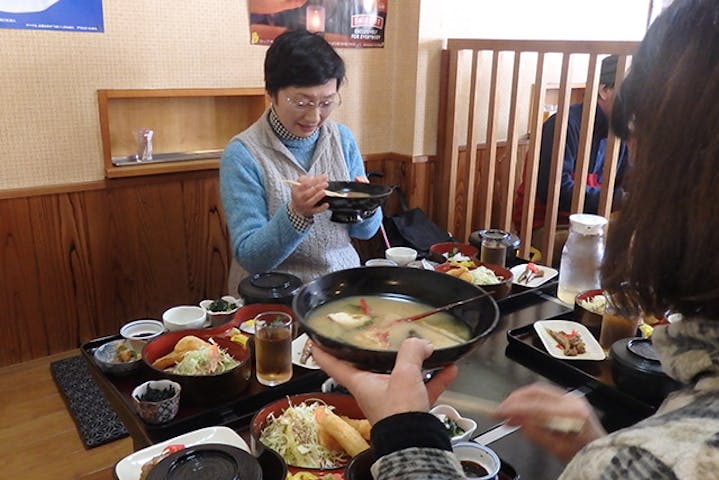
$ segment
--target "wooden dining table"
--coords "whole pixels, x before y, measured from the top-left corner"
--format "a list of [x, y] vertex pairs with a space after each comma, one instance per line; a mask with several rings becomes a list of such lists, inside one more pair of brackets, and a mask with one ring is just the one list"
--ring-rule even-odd
[[[520, 431], [509, 429], [485, 415], [481, 408], [475, 408], [474, 398], [499, 402], [515, 389], [538, 381], [557, 384], [569, 391], [580, 391], [596, 408], [605, 427], [610, 431], [629, 425], [652, 413], [652, 406], [635, 400], [619, 392], [599, 379], [593, 379], [591, 368], [588, 375], [570, 365], [540, 361], [531, 355], [532, 345], [519, 346], [510, 333], [539, 320], [571, 314], [571, 308], [556, 299], [556, 283], [549, 282], [543, 287], [516, 292], [499, 302], [500, 316], [497, 326], [478, 347], [458, 361], [459, 375], [437, 402], [449, 404], [478, 423], [476, 438], [487, 441], [492, 449], [524, 479], [544, 480], [556, 479], [565, 465], [523, 437]], [[130, 387], [138, 381], [111, 379], [90, 363], [90, 371], [127, 428], [136, 450], [193, 430], [214, 425], [224, 425], [234, 429], [244, 438], [248, 438], [248, 425], [254, 413], [267, 403], [289, 394], [319, 391], [321, 385], [328, 377], [319, 370], [308, 370], [295, 366], [293, 381], [270, 389], [253, 381], [241, 400], [218, 406], [196, 407], [181, 413], [172, 427], [154, 427], [146, 425], [132, 410], [129, 398]]]

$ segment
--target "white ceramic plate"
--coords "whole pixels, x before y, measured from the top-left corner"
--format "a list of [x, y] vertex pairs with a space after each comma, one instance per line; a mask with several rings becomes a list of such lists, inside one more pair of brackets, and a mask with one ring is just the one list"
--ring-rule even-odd
[[163, 449], [169, 445], [182, 444], [187, 447], [201, 444], [216, 443], [228, 445], [237, 447], [249, 453], [249, 448], [245, 441], [234, 431], [228, 427], [220, 426], [209, 427], [193, 431], [145, 448], [127, 456], [118, 462], [115, 467], [115, 474], [119, 480], [139, 480], [141, 473], [141, 467], [153, 458], [161, 453]]
[[[534, 327], [548, 353], [554, 357], [567, 360], [602, 360], [606, 357], [604, 352], [597, 340], [593, 336], [585, 326], [577, 322], [561, 320], [545, 320], [535, 322]], [[586, 352], [575, 356], [569, 356], [565, 355], [563, 350], [557, 346], [557, 343], [546, 330], [546, 328], [557, 331], [563, 331], [567, 333], [574, 331], [578, 333], [585, 344]]]
[[255, 330], [254, 319], [250, 319], [245, 321], [240, 324], [239, 329], [243, 332], [248, 334], [253, 335], [255, 334]]
[[307, 334], [303, 334], [293, 340], [292, 345], [292, 360], [294, 364], [308, 369], [318, 369], [320, 368], [315, 362], [311, 355], [306, 363], [301, 363], [300, 358], [305, 345], [309, 338]]
[[527, 264], [515, 265], [510, 269], [513, 275], [513, 284], [532, 288], [540, 286], [558, 275], [558, 271], [550, 267], [542, 265], [537, 265], [538, 268], [544, 271], [544, 275], [541, 277], [536, 277], [527, 283], [524, 282], [520, 283], [516, 280], [523, 274]]

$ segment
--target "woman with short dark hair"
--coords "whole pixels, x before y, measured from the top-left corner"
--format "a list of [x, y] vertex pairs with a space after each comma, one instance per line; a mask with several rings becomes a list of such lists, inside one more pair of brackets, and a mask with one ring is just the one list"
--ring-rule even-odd
[[[245, 274], [276, 270], [292, 273], [305, 281], [332, 271], [359, 266], [359, 256], [351, 244], [351, 238], [367, 239], [375, 234], [381, 222], [382, 214], [380, 209], [363, 222], [351, 225], [331, 222], [327, 203], [320, 203], [329, 179], [367, 181], [363, 161], [353, 135], [347, 127], [329, 120], [329, 116], [341, 103], [339, 89], [345, 77], [344, 61], [324, 38], [304, 30], [287, 31], [276, 38], [267, 51], [264, 65], [266, 94], [271, 106], [254, 124], [231, 140], [223, 153], [220, 171], [221, 193], [235, 259], [229, 282], [231, 292]], [[283, 179], [295, 180], [300, 184], [291, 187], [283, 183]]]
[[[588, 403], [553, 386], [534, 385], [514, 391], [497, 409], [496, 416], [511, 425], [522, 425], [522, 433], [569, 463], [561, 479], [693, 479], [716, 478], [719, 467], [719, 254], [719, 113], [719, 2], [715, 0], [676, 0], [651, 26], [640, 46], [613, 107], [614, 129], [632, 142], [633, 164], [628, 180], [630, 196], [610, 229], [602, 272], [602, 284], [624, 314], [664, 314], [667, 310], [682, 315], [682, 321], [655, 328], [652, 338], [664, 371], [683, 386], [669, 395], [656, 414], [628, 428], [607, 435]], [[382, 458], [372, 467], [376, 480], [444, 479], [463, 478], [459, 467], [453, 462], [448, 439], [439, 437], [440, 422], [425, 412], [456, 372], [454, 367], [426, 387], [422, 382], [421, 365], [432, 349], [416, 338], [403, 342], [392, 377], [359, 371], [321, 351], [312, 352], [318, 364], [353, 393], [371, 421], [376, 422], [371, 437]], [[575, 434], [549, 431], [540, 420], [558, 415], [583, 420], [583, 429]]]

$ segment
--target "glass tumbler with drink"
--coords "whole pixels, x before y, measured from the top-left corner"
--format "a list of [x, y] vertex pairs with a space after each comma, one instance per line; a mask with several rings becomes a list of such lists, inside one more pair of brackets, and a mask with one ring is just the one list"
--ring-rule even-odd
[[481, 238], [480, 261], [487, 264], [498, 265], [505, 268], [507, 248], [505, 241], [509, 237], [509, 233], [505, 231], [496, 229], [489, 229], [481, 233]]
[[259, 314], [255, 319], [255, 335], [254, 340], [256, 364], [256, 378], [262, 385], [275, 386], [289, 381], [292, 376], [292, 317], [285, 312], [271, 311]]
[[602, 318], [599, 342], [604, 351], [608, 352], [616, 341], [623, 339], [637, 336], [637, 329], [639, 325], [639, 318], [635, 317], [625, 316], [621, 314], [611, 305], [607, 304], [604, 312]]

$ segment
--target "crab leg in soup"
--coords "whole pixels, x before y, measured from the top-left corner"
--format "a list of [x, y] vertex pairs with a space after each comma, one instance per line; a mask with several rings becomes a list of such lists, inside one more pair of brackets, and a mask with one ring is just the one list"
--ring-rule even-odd
[[308, 325], [322, 335], [347, 343], [364, 348], [379, 350], [397, 350], [402, 341], [409, 337], [420, 337], [431, 341], [435, 348], [444, 348], [453, 346], [467, 341], [471, 336], [468, 326], [449, 313], [442, 312], [411, 322], [396, 322], [396, 320], [408, 317], [431, 310], [432, 306], [402, 297], [388, 296], [371, 296], [365, 297], [353, 296], [327, 303], [314, 310], [307, 320]]

